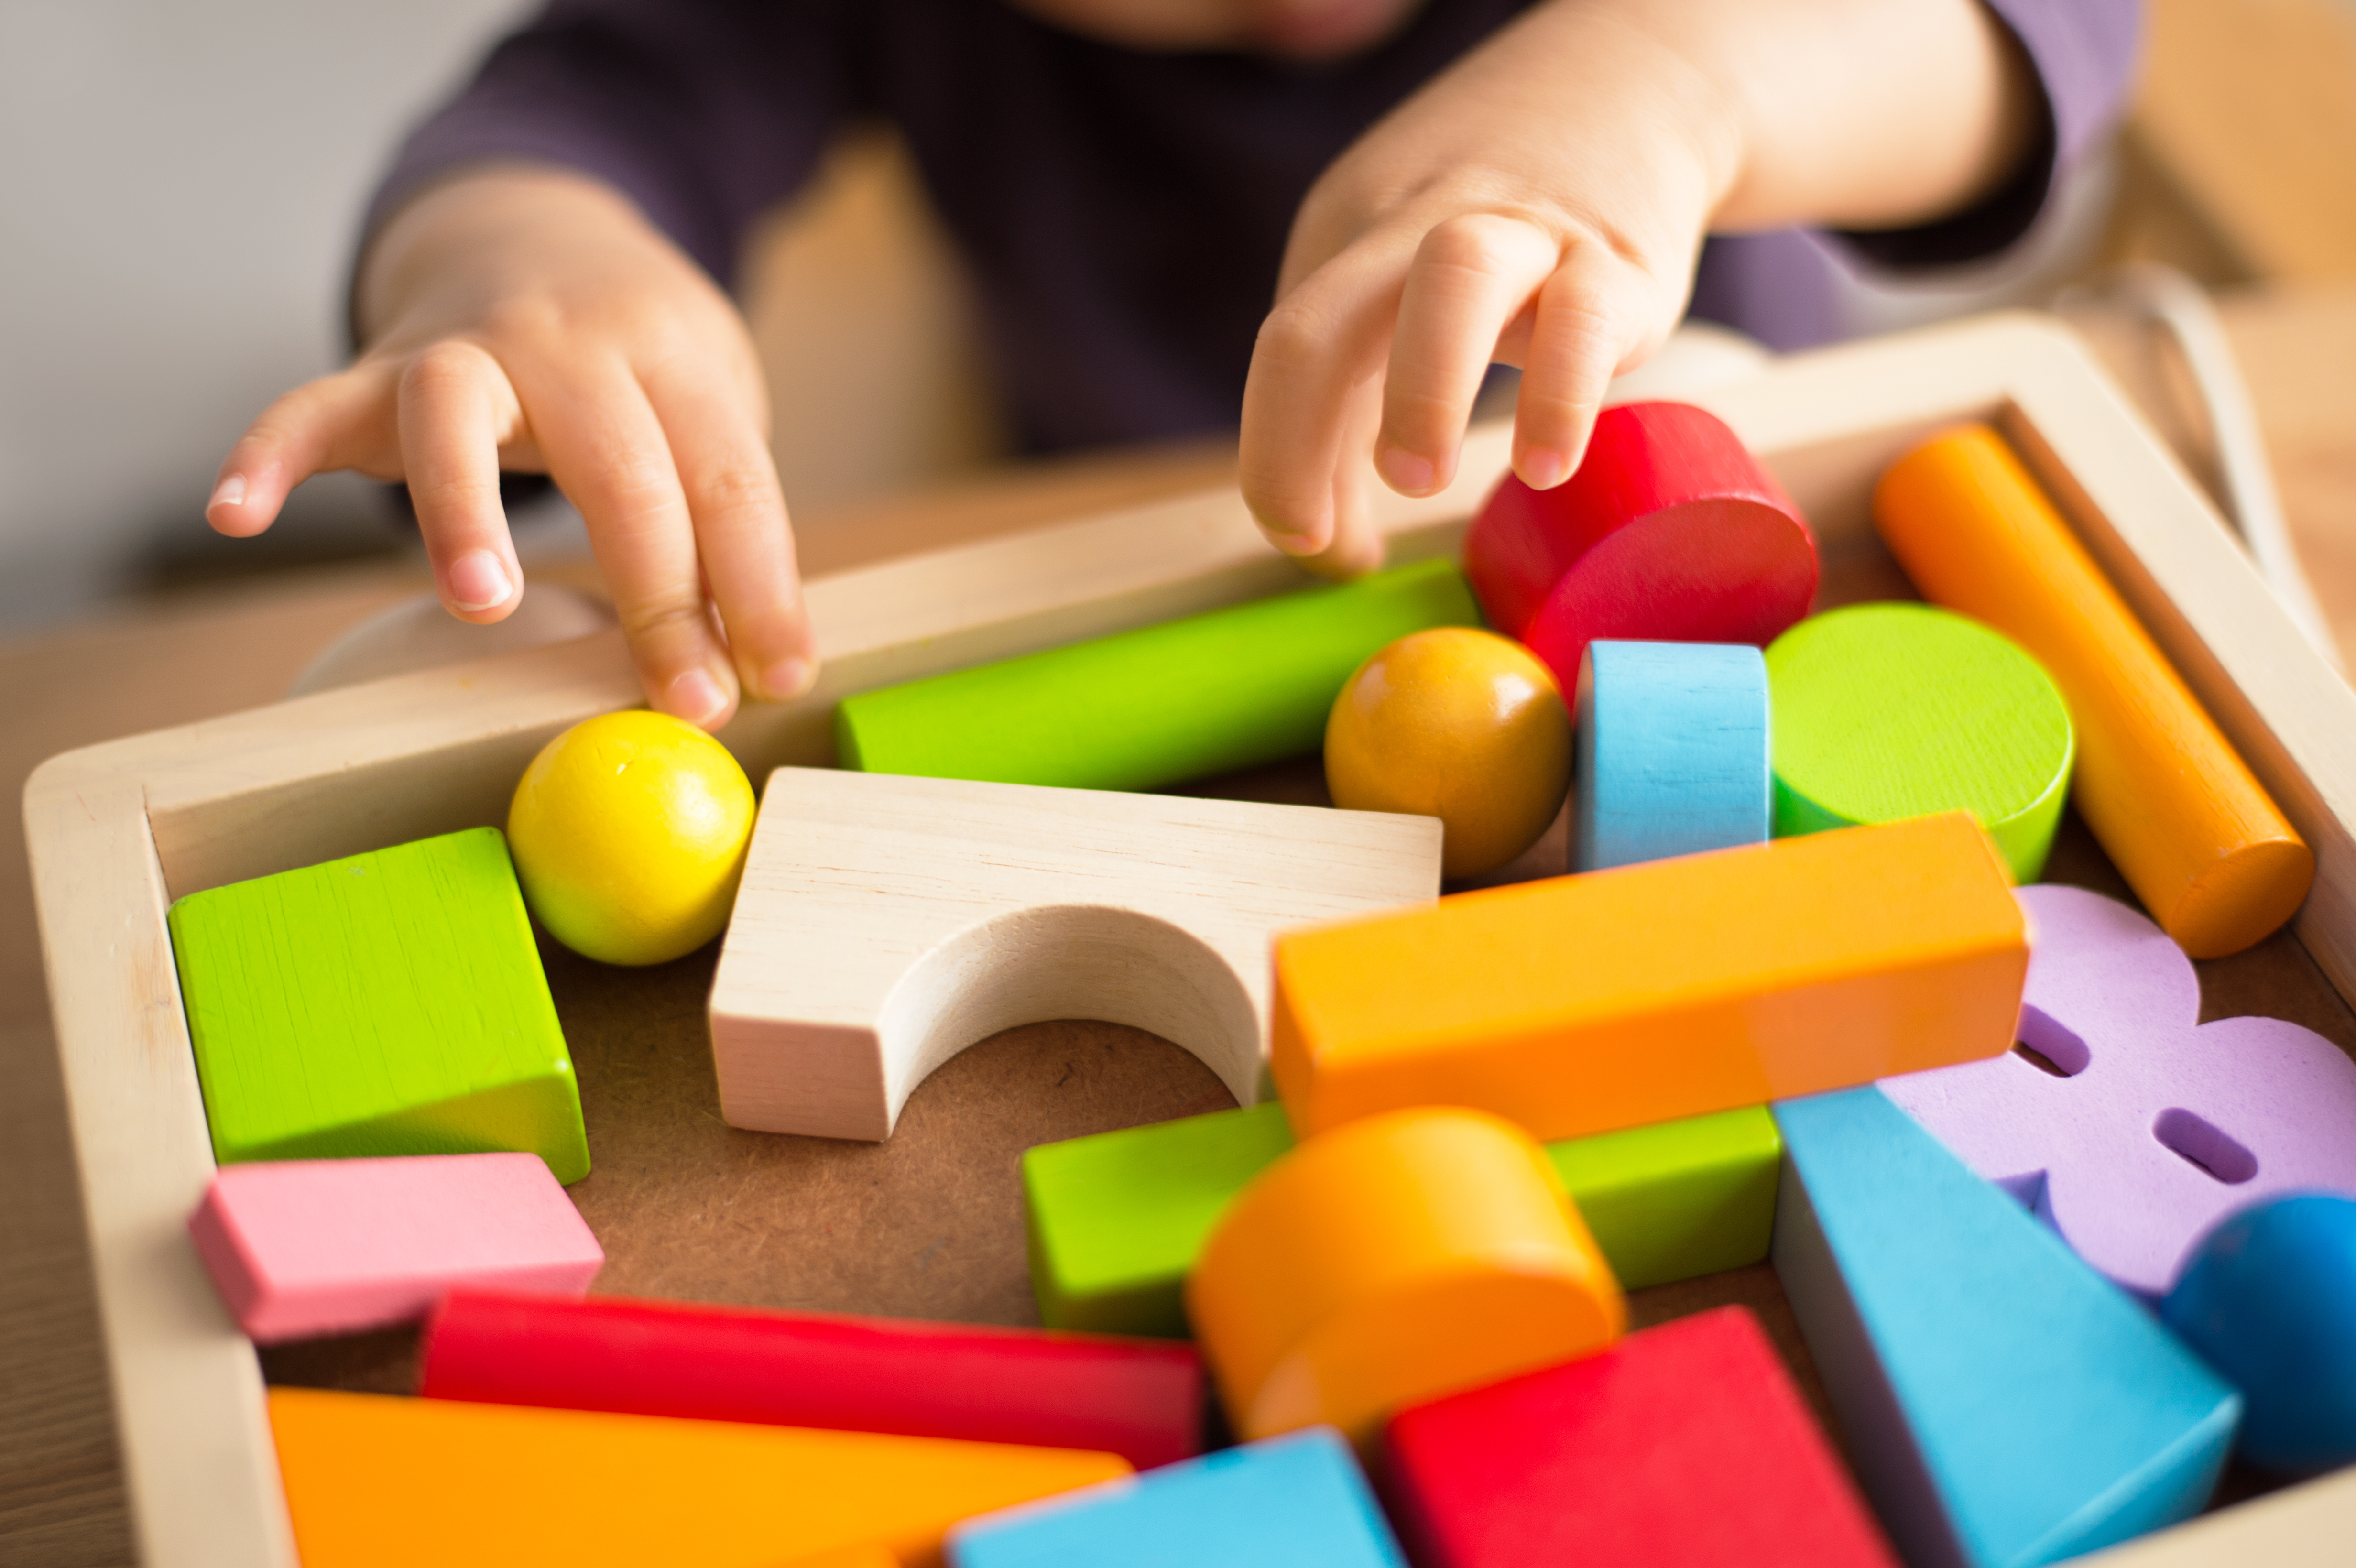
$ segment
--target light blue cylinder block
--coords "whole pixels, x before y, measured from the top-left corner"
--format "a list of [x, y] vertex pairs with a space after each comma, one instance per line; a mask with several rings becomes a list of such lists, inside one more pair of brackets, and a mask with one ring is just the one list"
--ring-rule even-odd
[[1756, 646], [1599, 640], [1590, 645], [1581, 663], [1577, 689], [1573, 869], [1591, 870], [1768, 840], [1772, 823], [1769, 699], [1764, 658]]

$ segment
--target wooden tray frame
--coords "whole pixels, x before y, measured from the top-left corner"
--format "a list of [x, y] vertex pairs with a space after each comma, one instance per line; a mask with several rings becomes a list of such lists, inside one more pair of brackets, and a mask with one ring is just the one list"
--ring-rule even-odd
[[[201, 889], [502, 818], [514, 779], [545, 740], [582, 718], [637, 703], [639, 692], [616, 634], [538, 650], [374, 683], [73, 752], [48, 762], [28, 781], [24, 802], [47, 971], [76, 1142], [131, 1506], [144, 1561], [170, 1567], [295, 1563], [254, 1351], [220, 1305], [183, 1228], [214, 1168], [164, 915], [170, 899]], [[1967, 419], [1993, 419], [2011, 440], [2319, 855], [2318, 880], [2295, 931], [2344, 998], [2356, 992], [2356, 697], [2296, 631], [2214, 510], [2070, 336], [2044, 317], [2008, 315], [1791, 358], [1757, 379], [1698, 395], [1764, 458], [1815, 522], [1827, 557], [1871, 545], [1866, 507], [1874, 475], [1927, 432]], [[1113, 513], [860, 570], [810, 584], [808, 599], [828, 664], [819, 689], [796, 704], [747, 709], [722, 736], [756, 778], [780, 763], [831, 763], [830, 708], [852, 691], [1245, 600], [1299, 581], [1298, 570], [1264, 548], [1233, 490]], [[2323, 1562], [2356, 1540], [2356, 1469], [2212, 1515], [2104, 1557], [2124, 1565]], [[1396, 561], [1448, 551], [1506, 459], [1505, 429], [1475, 432], [1455, 485], [1430, 501], [1387, 501], [1381, 520]]]

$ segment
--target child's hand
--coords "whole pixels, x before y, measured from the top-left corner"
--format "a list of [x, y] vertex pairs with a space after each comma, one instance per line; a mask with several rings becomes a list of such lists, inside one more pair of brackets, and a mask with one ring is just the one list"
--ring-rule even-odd
[[1704, 232], [1810, 222], [1887, 228], [1955, 209], [1993, 187], [2016, 165], [2038, 122], [2035, 87], [2011, 37], [1975, 0], [1550, 0], [1499, 33], [1376, 125], [1320, 179], [1295, 220], [1274, 310], [1260, 332], [1245, 395], [1241, 455], [1245, 497], [1270, 539], [1319, 571], [1344, 576], [1378, 565], [1382, 547], [1365, 515], [1373, 475], [1409, 496], [1432, 494], [1451, 482], [1472, 403], [1492, 360], [1522, 367], [1513, 467], [1533, 487], [1549, 488], [1576, 470], [1609, 379], [1645, 359], [1679, 319]]
[[315, 473], [348, 468], [408, 484], [442, 599], [455, 615], [478, 624], [501, 620], [519, 600], [522, 581], [497, 490], [499, 469], [549, 472], [583, 513], [649, 700], [659, 709], [711, 728], [729, 718], [742, 691], [772, 700], [799, 695], [816, 677], [816, 650], [800, 596], [785, 507], [766, 442], [767, 401], [753, 347], [732, 304], [621, 197], [594, 182], [565, 173], [517, 170], [470, 175], [421, 196], [384, 228], [366, 261], [357, 304], [369, 348], [352, 368], [291, 391], [263, 412], [227, 457], [206, 517], [220, 533], [248, 537], [269, 527], [292, 487]]

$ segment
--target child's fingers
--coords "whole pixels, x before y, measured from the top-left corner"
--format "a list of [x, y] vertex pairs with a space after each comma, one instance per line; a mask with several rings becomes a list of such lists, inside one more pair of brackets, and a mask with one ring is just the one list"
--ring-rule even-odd
[[645, 380], [653, 409], [669, 440], [708, 583], [725, 626], [731, 654], [744, 689], [768, 700], [785, 700], [803, 694], [817, 678], [817, 651], [799, 589], [789, 523], [773, 459], [743, 403], [709, 378], [659, 371]]
[[1328, 547], [1317, 555], [1301, 558], [1301, 566], [1320, 575], [1344, 581], [1379, 568], [1386, 553], [1383, 539], [1375, 528], [1372, 517], [1373, 492], [1377, 483], [1370, 459], [1382, 418], [1384, 393], [1382, 380], [1369, 378], [1352, 388], [1345, 397], [1341, 456], [1330, 478], [1332, 536]]
[[480, 624], [503, 619], [519, 601], [522, 581], [499, 496], [499, 449], [521, 423], [520, 405], [505, 372], [487, 351], [471, 343], [450, 341], [431, 347], [409, 361], [399, 380], [398, 418], [403, 472], [441, 597], [452, 614]]
[[1526, 484], [1542, 490], [1559, 483], [1577, 469], [1610, 380], [1634, 347], [1643, 312], [1622, 296], [1628, 287], [1623, 266], [1591, 243], [1575, 246], [1541, 288], [1523, 360], [1514, 449], [1514, 470]]
[[1436, 493], [1452, 480], [1464, 430], [1500, 337], [1562, 261], [1558, 240], [1529, 223], [1497, 214], [1469, 214], [1436, 224], [1423, 238], [1405, 282], [1389, 356], [1375, 464], [1386, 482], [1401, 494], [1419, 496]]
[[205, 512], [207, 522], [218, 532], [239, 539], [258, 534], [272, 525], [290, 491], [312, 475], [335, 469], [380, 465], [392, 446], [393, 371], [386, 366], [363, 364], [306, 384], [277, 399], [253, 421], [225, 458]]
[[649, 700], [658, 709], [709, 729], [724, 722], [736, 707], [737, 680], [706, 608], [691, 520], [661, 425], [634, 375], [620, 358], [597, 356], [587, 360], [514, 369], [523, 409], [552, 475], [581, 511]]
[[1344, 460], [1364, 461], [1364, 452], [1344, 450], [1352, 391], [1379, 373], [1408, 252], [1396, 237], [1386, 242], [1362, 242], [1326, 263], [1285, 296], [1264, 323], [1256, 343], [1243, 401], [1239, 463], [1242, 495], [1263, 530], [1280, 549], [1303, 558], [1320, 556], [1334, 544], [1335, 476]]

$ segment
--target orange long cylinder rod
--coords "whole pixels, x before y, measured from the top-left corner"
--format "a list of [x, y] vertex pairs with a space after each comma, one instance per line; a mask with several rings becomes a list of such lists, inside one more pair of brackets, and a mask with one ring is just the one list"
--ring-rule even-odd
[[2238, 953], [2275, 932], [2299, 908], [2313, 879], [2314, 856], [2009, 448], [1993, 430], [1976, 424], [1935, 437], [1892, 464], [1878, 485], [1872, 507], [1877, 528], [1919, 590], [1933, 602], [1977, 618], [2017, 642], [2042, 664], [2069, 704], [2080, 741], [2072, 788], [2079, 810], [2155, 920], [2194, 958]]

